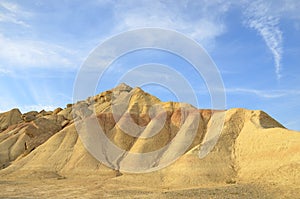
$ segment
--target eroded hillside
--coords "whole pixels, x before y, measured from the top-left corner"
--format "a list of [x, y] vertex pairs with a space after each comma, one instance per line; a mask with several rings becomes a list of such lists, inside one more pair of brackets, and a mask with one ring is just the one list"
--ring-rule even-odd
[[[133, 88], [121, 83], [118, 87], [82, 101], [68, 105], [63, 109], [59, 108], [53, 111], [30, 112], [23, 114], [16, 109], [0, 114], [0, 162], [1, 168], [0, 173], [1, 179], [61, 179], [90, 178], [112, 180], [111, 182], [125, 185], [129, 183], [132, 187], [149, 186], [159, 188], [167, 187], [177, 189], [204, 186], [239, 184], [251, 184], [262, 187], [272, 184], [280, 190], [280, 186], [287, 187], [295, 194], [299, 193], [300, 181], [300, 133], [286, 129], [263, 111], [255, 111], [243, 109], [232, 109], [225, 111], [199, 110], [188, 104], [173, 102], [164, 102], [138, 88]], [[106, 160], [105, 164], [97, 160], [91, 148], [87, 150], [85, 135], [91, 137], [90, 132], [86, 130], [90, 121], [98, 121], [99, 125], [110, 142], [126, 152], [120, 157], [115, 158], [107, 148], [100, 150], [102, 155]], [[142, 168], [145, 164], [144, 159], [131, 163], [129, 153], [147, 154], [162, 149], [160, 153], [155, 154], [150, 160], [153, 168], [172, 158], [178, 147], [183, 153], [178, 152], [178, 159], [170, 165], [149, 173], [137, 172], [129, 172], [125, 168]], [[225, 120], [219, 135], [210, 130], [221, 118]], [[202, 151], [216, 138], [217, 142], [207, 154]], [[183, 147], [187, 141], [191, 141], [186, 148]], [[127, 134], [134, 131], [135, 135]], [[134, 125], [127, 125], [130, 121]], [[78, 134], [79, 128], [83, 130]]]

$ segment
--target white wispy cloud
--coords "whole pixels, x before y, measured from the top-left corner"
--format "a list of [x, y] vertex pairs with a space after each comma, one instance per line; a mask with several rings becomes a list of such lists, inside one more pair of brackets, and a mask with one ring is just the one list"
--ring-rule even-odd
[[286, 18], [294, 20], [299, 20], [300, 18], [299, 12], [300, 8], [300, 1], [296, 0], [274, 0], [270, 2], [271, 9], [270, 7], [270, 13], [271, 13], [278, 16], [278, 15], [282, 17], [282, 18]]
[[6, 96], [1, 95], [0, 98], [0, 113], [7, 111], [15, 107], [16, 107], [17, 104], [15, 100], [10, 96], [4, 95]]
[[277, 98], [294, 95], [300, 95], [300, 90], [261, 90], [257, 89], [241, 88], [226, 88], [226, 93], [239, 94], [251, 94], [255, 95], [259, 97], [266, 98]]
[[23, 113], [25, 113], [31, 111], [39, 111], [43, 110], [47, 111], [51, 111], [55, 110], [58, 106], [48, 105], [37, 104], [39, 105], [27, 105], [19, 107], [20, 111]]
[[55, 110], [58, 106], [46, 105], [27, 105], [18, 107], [14, 106], [10, 106], [12, 105], [8, 106], [0, 106], [0, 113], [2, 113], [10, 110], [14, 108], [18, 108], [22, 113], [24, 113], [32, 111], [39, 111], [43, 110], [47, 111], [51, 111]]
[[283, 51], [282, 47], [283, 43], [282, 31], [280, 30], [279, 25], [280, 17], [276, 15], [270, 11], [271, 8], [270, 3], [260, 0], [247, 4], [247, 8], [245, 11], [246, 21], [245, 19], [245, 24], [251, 28], [255, 29], [261, 36], [264, 40], [267, 46], [270, 50], [273, 56], [275, 64], [275, 72], [278, 80], [281, 76], [281, 63]]
[[0, 65], [0, 76], [3, 75], [11, 74], [13, 72], [11, 70], [4, 68], [3, 69]]
[[2, 12], [0, 12], [0, 22], [11, 23], [19, 25], [26, 27], [30, 27], [29, 26], [22, 18], [26, 18], [31, 16], [31, 14], [30, 13], [25, 11], [17, 4], [13, 2], [5, 1], [1, 1], [0, 4], [0, 8], [2, 8]]
[[6, 1], [1, 1], [0, 4], [0, 6], [13, 13], [16, 13], [22, 11], [19, 5], [12, 2]]
[[[31, 34], [35, 30], [31, 23], [34, 18], [37, 17], [33, 11], [28, 11], [17, 3], [8, 1], [0, 1], [0, 31], [1, 29], [0, 38], [0, 54], [1, 64], [12, 70], [21, 68], [36, 67], [43, 68], [47, 67], [56, 68], [76, 68], [80, 63], [79, 52], [49, 41], [39, 39]], [[8, 73], [2, 69], [1, 74]], [[15, 34], [23, 31], [25, 34]], [[10, 26], [12, 24], [15, 26]]]
[[172, 29], [179, 31], [186, 34], [194, 39], [211, 48], [214, 42], [215, 38], [226, 32], [226, 27], [222, 19], [222, 15], [227, 12], [230, 4], [223, 0], [215, 1], [214, 2], [202, 0], [200, 1], [178, 1], [175, 3], [168, 1], [118, 1], [114, 9], [116, 24], [116, 30], [119, 31], [144, 27], [158, 27]]
[[1, 13], [0, 14], [0, 22], [12, 23], [20, 25], [27, 27], [29, 27], [29, 25], [21, 20], [20, 20], [13, 16]]
[[33, 40], [19, 39], [11, 39], [4, 36], [0, 34], [0, 46], [1, 44], [0, 53], [0, 59], [9, 65], [17, 66], [22, 67], [75, 67], [73, 62], [71, 61], [70, 56], [72, 57], [76, 55], [77, 52], [64, 48], [64, 47], [53, 44], [40, 41]]

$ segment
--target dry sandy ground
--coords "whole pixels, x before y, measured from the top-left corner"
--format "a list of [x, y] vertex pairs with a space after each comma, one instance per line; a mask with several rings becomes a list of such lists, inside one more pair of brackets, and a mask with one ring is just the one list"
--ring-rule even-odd
[[0, 198], [229, 198], [271, 198], [300, 198], [300, 188], [294, 187], [281, 187], [275, 184], [255, 185], [254, 183], [250, 184], [228, 184], [210, 185], [185, 189], [166, 187], [156, 188], [148, 187], [147, 184], [136, 187], [129, 184], [120, 184], [117, 178], [113, 179], [81, 178], [75, 178], [71, 179], [63, 178], [58, 178], [54, 179], [28, 180], [0, 180]]

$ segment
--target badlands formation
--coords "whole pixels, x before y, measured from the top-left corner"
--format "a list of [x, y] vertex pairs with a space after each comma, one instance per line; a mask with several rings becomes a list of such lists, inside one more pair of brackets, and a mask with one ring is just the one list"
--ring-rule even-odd
[[[174, 102], [164, 102], [138, 88], [133, 88], [123, 84], [115, 88], [74, 104], [70, 104], [64, 109], [58, 108], [52, 111], [34, 111], [23, 114], [17, 109], [0, 114], [0, 198], [300, 198], [300, 133], [287, 129], [264, 112], [237, 108], [223, 111], [199, 110], [187, 104]], [[105, 162], [98, 161], [89, 145], [85, 144], [88, 133], [77, 133], [88, 126], [90, 120], [97, 120], [108, 142], [127, 152], [114, 160], [109, 150], [105, 150], [105, 144], [99, 143], [103, 148], [100, 155], [104, 158]], [[126, 162], [128, 153], [139, 154], [154, 152], [165, 147], [169, 146], [157, 155], [149, 163], [150, 167], [145, 169], [144, 161]], [[220, 134], [212, 133], [214, 126], [219, 123], [223, 124]], [[177, 155], [170, 165], [156, 169], [155, 168]], [[139, 135], [135, 136], [128, 134], [130, 130], [134, 131], [137, 125]], [[123, 129], [127, 122], [134, 122], [128, 129]], [[184, 141], [168, 145], [175, 139]], [[160, 129], [156, 134], [150, 135], [156, 129]], [[174, 152], [179, 148], [183, 154]], [[197, 120], [193, 120], [193, 115], [198, 115]], [[186, 149], [182, 146], [188, 143]], [[211, 151], [207, 147], [212, 146]]]

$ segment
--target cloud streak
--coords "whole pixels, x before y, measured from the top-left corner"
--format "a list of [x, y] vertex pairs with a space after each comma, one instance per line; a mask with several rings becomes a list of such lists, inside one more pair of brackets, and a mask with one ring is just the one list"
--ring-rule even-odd
[[233, 94], [253, 94], [259, 97], [266, 98], [278, 98], [293, 95], [300, 95], [300, 90], [260, 90], [256, 89], [240, 88], [227, 88], [226, 91], [226, 93]]
[[247, 9], [245, 10], [245, 14], [246, 18], [245, 23], [248, 27], [255, 29], [260, 35], [263, 39], [270, 50], [273, 56], [275, 64], [275, 71], [278, 81], [281, 77], [281, 63], [283, 51], [282, 47], [283, 43], [282, 32], [279, 27], [279, 20], [280, 20], [279, 16], [272, 15], [270, 10], [271, 6], [264, 1], [259, 0], [253, 2], [249, 4]]
[[5, 68], [9, 70], [0, 69], [0, 74], [5, 75], [9, 74], [8, 71], [12, 71], [24, 68], [76, 68], [81, 62], [79, 52], [57, 44], [45, 40], [37, 39], [38, 35], [32, 33], [36, 28], [33, 21], [37, 16], [34, 11], [29, 12], [29, 11], [17, 3], [5, 1], [0, 1], [0, 52], [1, 65], [5, 66]]
[[1, 44], [0, 52], [0, 57], [2, 61], [9, 65], [23, 67], [74, 67], [75, 64], [69, 58], [74, 56], [77, 52], [65, 48], [57, 45], [39, 41], [34, 40], [30, 40], [18, 39], [13, 40], [4, 36], [0, 34], [0, 46]]
[[[227, 12], [230, 4], [222, 0], [210, 2], [208, 1], [177, 1], [176, 4], [166, 1], [139, 1], [137, 6], [137, 1], [118, 1], [114, 9], [114, 13], [116, 24], [116, 31], [121, 31], [143, 27], [157, 27], [174, 29], [183, 33], [202, 43], [207, 47], [212, 48], [215, 38], [226, 32], [226, 27], [221, 16]], [[192, 11], [195, 16], [190, 15]]]
[[23, 20], [20, 18], [28, 17], [32, 15], [30, 13], [25, 11], [17, 4], [12, 2], [11, 2], [4, 1], [0, 2], [0, 12], [1, 10], [4, 12], [0, 13], [0, 22], [8, 23], [12, 23], [18, 25], [20, 25], [24, 27], [29, 27], [29, 25]]
[[12, 71], [5, 68], [1, 68], [0, 66], [0, 77], [2, 75], [6, 75], [12, 73]]

